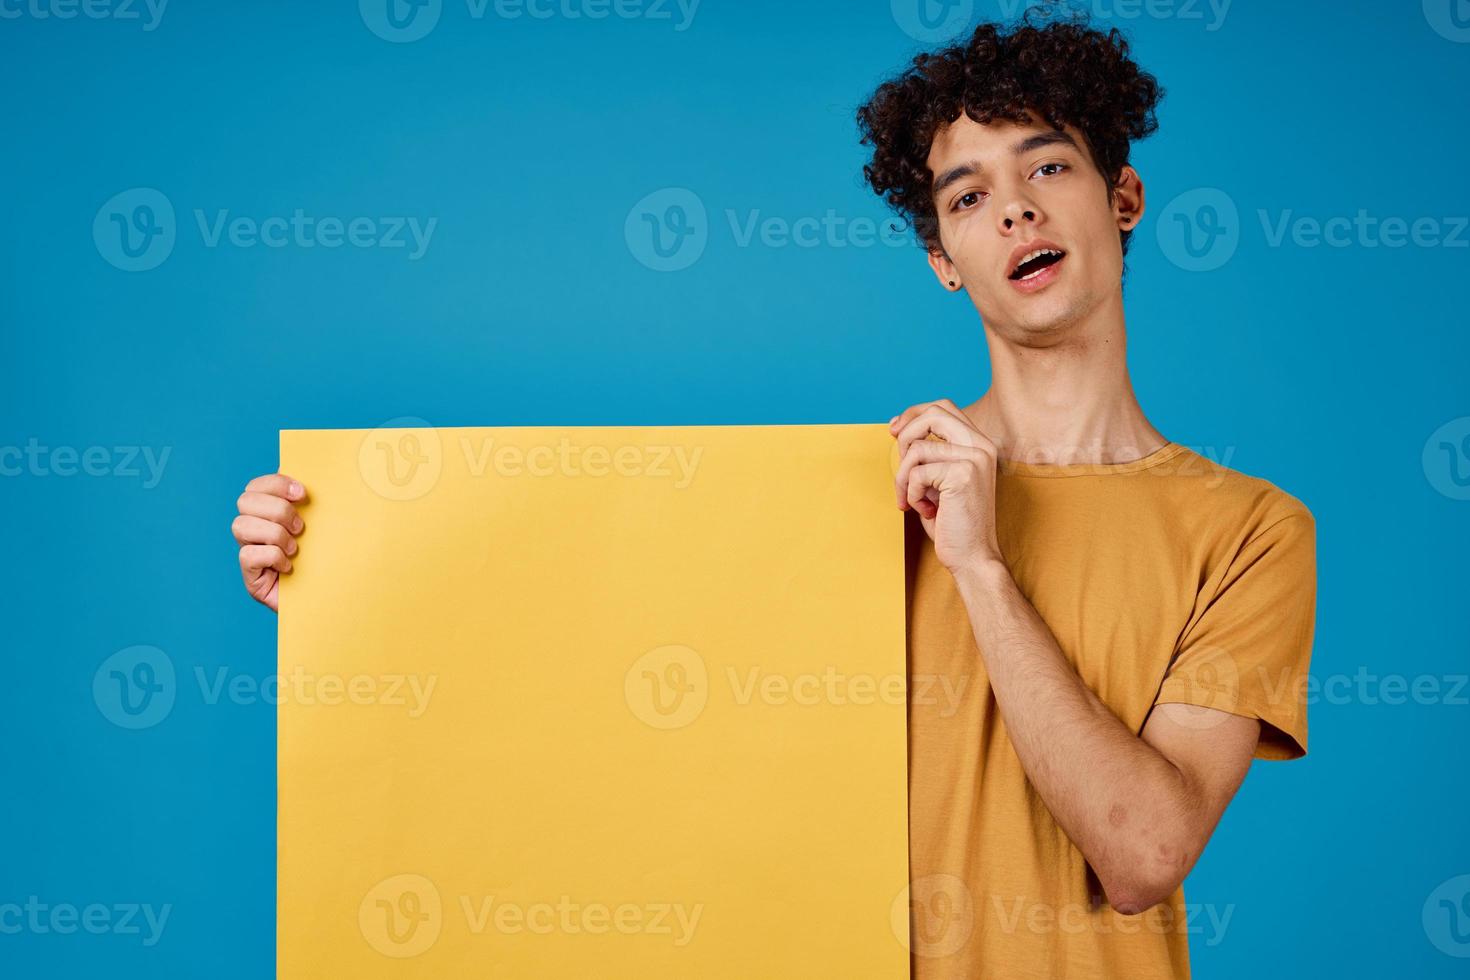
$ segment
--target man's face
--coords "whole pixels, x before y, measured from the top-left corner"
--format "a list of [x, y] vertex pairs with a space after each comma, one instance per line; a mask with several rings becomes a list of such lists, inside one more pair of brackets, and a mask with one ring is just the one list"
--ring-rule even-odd
[[943, 253], [931, 253], [930, 261], [943, 284], [954, 281], [968, 292], [987, 326], [1008, 339], [1030, 346], [1048, 346], [1064, 338], [1066, 329], [1121, 292], [1122, 262], [1120, 229], [1132, 229], [1143, 211], [1142, 186], [1132, 168], [1127, 168], [1111, 202], [1107, 182], [1092, 161], [1081, 133], [1071, 126], [1059, 132], [1043, 122], [1020, 124], [999, 120], [983, 125], [964, 115], [938, 133], [928, 156]]

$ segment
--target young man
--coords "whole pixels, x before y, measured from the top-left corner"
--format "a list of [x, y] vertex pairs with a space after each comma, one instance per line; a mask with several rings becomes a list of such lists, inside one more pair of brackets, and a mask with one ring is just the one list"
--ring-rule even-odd
[[[1269, 484], [1214, 465], [1157, 433], [1134, 399], [1126, 367], [1122, 283], [1124, 251], [1144, 211], [1143, 183], [1128, 161], [1129, 143], [1152, 132], [1159, 87], [1131, 61], [1123, 39], [1066, 22], [1004, 30], [983, 25], [966, 44], [921, 56], [858, 112], [865, 141], [875, 148], [866, 175], [874, 189], [914, 223], [942, 289], [966, 292], [982, 318], [992, 363], [992, 387], [964, 409], [947, 400], [913, 405], [889, 423], [900, 449], [896, 505], [911, 512], [909, 554], [911, 948], [915, 978], [1160, 978], [1188, 976], [1187, 928], [1181, 886], [1254, 758], [1290, 759], [1305, 753], [1306, 721], [1301, 683], [1309, 662], [1315, 595], [1314, 526], [1305, 506]], [[275, 473], [250, 481], [233, 524], [246, 588], [275, 610], [279, 575], [290, 571], [304, 487]], [[937, 688], [963, 693], [958, 707], [926, 695]]]
[[1159, 978], [1188, 976], [1187, 921], [1181, 886], [1254, 758], [1290, 759], [1306, 753], [1304, 688], [1315, 613], [1314, 519], [1301, 503], [1269, 484], [1215, 465], [1158, 434], [1137, 405], [1127, 373], [1122, 285], [1124, 252], [1144, 210], [1144, 183], [1128, 162], [1130, 142], [1153, 132], [1160, 89], [1131, 59], [1121, 36], [1057, 22], [1009, 31], [983, 25], [966, 44], [917, 58], [904, 75], [881, 86], [857, 117], [874, 156], [864, 172], [873, 188], [913, 222], [942, 288], [967, 292], [983, 321], [992, 367], [991, 389], [967, 408], [945, 400], [912, 406], [890, 423], [899, 445], [898, 505], [915, 511], [923, 532], [911, 535], [909, 667], [913, 679], [944, 680], [966, 695], [958, 712], [910, 697], [910, 836], [914, 976], [922, 978]]

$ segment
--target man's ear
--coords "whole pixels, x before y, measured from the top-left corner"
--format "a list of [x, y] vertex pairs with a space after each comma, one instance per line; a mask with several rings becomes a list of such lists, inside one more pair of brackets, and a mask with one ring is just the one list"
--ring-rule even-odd
[[942, 248], [931, 248], [928, 252], [928, 261], [940, 283], [949, 292], [954, 292], [963, 288], [963, 283], [955, 266]]
[[1132, 231], [1139, 223], [1145, 211], [1145, 192], [1143, 183], [1139, 174], [1131, 165], [1125, 165], [1122, 169], [1119, 179], [1113, 190], [1113, 202], [1118, 228], [1122, 231]]

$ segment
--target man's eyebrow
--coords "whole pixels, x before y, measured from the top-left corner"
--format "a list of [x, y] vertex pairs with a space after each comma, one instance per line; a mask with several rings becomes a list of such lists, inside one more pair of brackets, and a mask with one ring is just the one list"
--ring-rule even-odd
[[967, 177], [973, 176], [981, 171], [981, 166], [978, 162], [972, 161], [957, 165], [944, 172], [934, 182], [932, 192], [933, 196], [937, 197], [949, 186]]
[[1080, 149], [1074, 139], [1063, 130], [1058, 129], [1032, 135], [1018, 142], [1012, 149], [1013, 155], [1021, 155], [1049, 145], [1065, 145]]
[[[1053, 130], [1028, 136], [1012, 147], [1012, 155], [1022, 155], [1043, 147], [1053, 145], [1064, 145], [1080, 149], [1075, 140], [1063, 130]], [[932, 193], [936, 198], [948, 187], [963, 179], [980, 173], [983, 169], [979, 161], [969, 161], [955, 166], [943, 172], [933, 183]]]

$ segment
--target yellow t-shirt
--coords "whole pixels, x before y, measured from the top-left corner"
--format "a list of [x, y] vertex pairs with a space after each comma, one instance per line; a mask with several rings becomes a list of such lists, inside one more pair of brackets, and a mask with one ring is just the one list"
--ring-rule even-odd
[[[999, 545], [1012, 574], [1088, 687], [1133, 731], [1140, 734], [1153, 704], [1171, 702], [1208, 706], [1263, 721], [1257, 759], [1292, 759], [1306, 753], [1305, 690], [1315, 610], [1314, 520], [1303, 504], [1270, 484], [1216, 464], [1180, 445], [1169, 444], [1141, 460], [1115, 465], [1000, 464], [996, 497]], [[1182, 887], [1165, 903], [1135, 917], [1119, 915], [1104, 903], [1095, 876], [1028, 780], [1005, 728], [962, 599], [912, 512], [907, 525], [909, 590], [911, 947], [916, 980], [1147, 980], [1188, 977], [1188, 930], [1209, 926], [1203, 915], [1187, 916]]]

